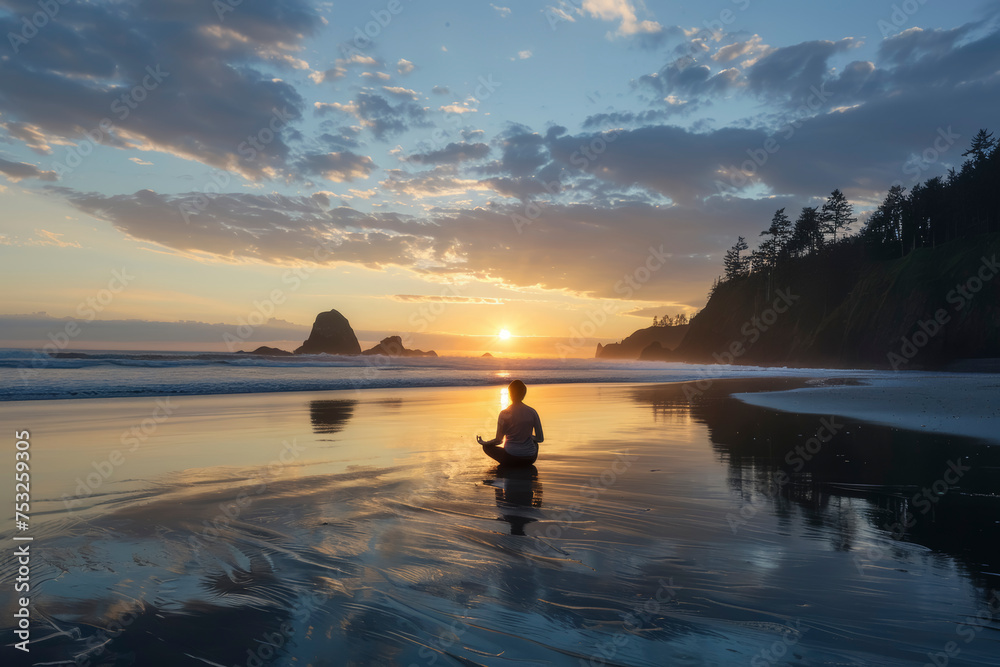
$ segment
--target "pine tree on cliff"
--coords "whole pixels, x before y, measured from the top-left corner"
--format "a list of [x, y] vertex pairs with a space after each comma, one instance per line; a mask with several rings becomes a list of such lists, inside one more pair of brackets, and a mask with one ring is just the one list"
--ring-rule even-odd
[[795, 223], [791, 239], [788, 245], [789, 251], [797, 255], [807, 254], [817, 250], [823, 245], [823, 234], [818, 207], [804, 207]]
[[727, 251], [724, 259], [725, 277], [727, 281], [746, 276], [749, 272], [749, 256], [741, 254], [749, 248], [744, 237], [739, 236], [737, 241], [732, 248]]
[[[967, 233], [989, 233], [993, 228], [992, 221], [996, 216], [995, 193], [998, 173], [997, 143], [992, 134], [982, 128], [973, 138], [970, 148], [961, 154], [970, 159], [963, 164], [961, 172], [948, 184], [958, 186], [950, 189], [960, 191], [957, 202], [964, 210], [965, 216], [968, 220], [963, 231]], [[953, 235], [958, 236], [957, 229]]]
[[721, 278], [717, 276], [713, 281], [708, 292], [707, 297], [707, 301], [711, 301], [712, 298], [718, 289], [721, 283]]
[[980, 166], [985, 163], [993, 151], [996, 145], [996, 141], [993, 137], [993, 134], [985, 129], [980, 129], [975, 136], [969, 149], [962, 153], [962, 157], [971, 156], [972, 167], [975, 168]]
[[791, 237], [792, 231], [792, 223], [789, 217], [785, 213], [785, 208], [778, 209], [772, 218], [771, 224], [767, 232], [775, 242], [779, 256], [784, 252]]
[[759, 260], [764, 268], [773, 268], [787, 251], [787, 247], [792, 231], [792, 223], [785, 213], [785, 208], [776, 210], [769, 228], [761, 232], [760, 236], [770, 237], [762, 241], [758, 250]]
[[905, 187], [897, 184], [892, 186], [881, 205], [871, 215], [862, 230], [862, 237], [870, 246], [888, 248], [898, 247], [899, 254], [903, 257], [904, 251], [902, 232], [904, 209], [906, 202]]
[[948, 239], [944, 232], [950, 213], [945, 201], [947, 189], [940, 177], [935, 177], [923, 183], [914, 186], [904, 209], [903, 227], [904, 243], [910, 251], [918, 247], [933, 247]]
[[834, 242], [836, 242], [838, 231], [850, 232], [850, 224], [856, 222], [857, 218], [851, 217], [853, 213], [853, 207], [844, 195], [839, 189], [835, 189], [831, 194], [826, 203], [824, 203], [820, 218], [823, 233], [832, 233]]

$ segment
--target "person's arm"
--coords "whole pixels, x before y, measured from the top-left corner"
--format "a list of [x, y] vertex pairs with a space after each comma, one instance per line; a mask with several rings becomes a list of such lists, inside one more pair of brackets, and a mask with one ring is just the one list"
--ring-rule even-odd
[[536, 443], [540, 443], [544, 441], [544, 436], [541, 423], [537, 411], [534, 411], [534, 428], [535, 436], [534, 438]]
[[488, 445], [486, 446], [499, 445], [503, 440], [504, 435], [503, 420], [503, 412], [498, 417], [496, 435], [494, 439], [485, 442], [481, 437], [477, 435], [477, 442], [481, 445]]

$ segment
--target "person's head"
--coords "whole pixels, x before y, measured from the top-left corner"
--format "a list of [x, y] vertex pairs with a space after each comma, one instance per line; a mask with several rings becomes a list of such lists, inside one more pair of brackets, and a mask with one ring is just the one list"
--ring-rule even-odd
[[527, 391], [526, 385], [521, 380], [513, 380], [508, 386], [508, 390], [511, 401], [515, 403], [519, 403], [523, 401]]

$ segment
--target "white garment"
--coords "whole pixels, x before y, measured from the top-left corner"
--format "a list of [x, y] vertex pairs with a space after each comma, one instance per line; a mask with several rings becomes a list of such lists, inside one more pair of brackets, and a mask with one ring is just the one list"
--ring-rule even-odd
[[512, 443], [508, 441], [504, 444], [504, 449], [509, 455], [528, 458], [536, 456], [538, 452], [538, 445], [534, 440], [529, 438], [528, 442]]
[[504, 449], [509, 455], [529, 458], [537, 455], [538, 449], [537, 439], [544, 440], [540, 419], [536, 411], [523, 403], [513, 403], [499, 413], [496, 438], [505, 437]]

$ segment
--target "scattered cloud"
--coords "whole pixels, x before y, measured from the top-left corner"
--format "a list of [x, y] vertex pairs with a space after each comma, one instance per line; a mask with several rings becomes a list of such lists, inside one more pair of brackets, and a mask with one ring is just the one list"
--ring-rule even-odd
[[667, 119], [671, 114], [670, 109], [651, 109], [640, 112], [629, 111], [600, 113], [589, 116], [584, 120], [582, 125], [584, 129], [613, 129], [619, 127], [635, 125], [648, 125]]
[[387, 191], [410, 196], [418, 200], [422, 199], [465, 195], [477, 191], [487, 191], [491, 189], [489, 184], [473, 178], [465, 178], [459, 175], [452, 164], [440, 164], [431, 170], [413, 174], [398, 170], [391, 170], [387, 172], [388, 178], [380, 182], [379, 186]]
[[52, 151], [48, 140], [39, 126], [24, 122], [11, 121], [6, 123], [0, 123], [0, 127], [4, 128], [7, 132], [10, 138], [22, 141], [26, 146], [34, 152], [43, 155], [50, 155]]
[[588, 14], [592, 17], [607, 21], [620, 21], [617, 34], [623, 36], [629, 36], [641, 34], [654, 34], [659, 33], [664, 29], [658, 22], [650, 20], [639, 20], [636, 15], [635, 8], [630, 0], [583, 0], [579, 12]]
[[658, 72], [640, 77], [639, 83], [653, 89], [668, 106], [677, 106], [677, 94], [695, 97], [711, 97], [725, 95], [733, 89], [743, 85], [741, 72], [734, 68], [728, 68], [714, 73], [710, 67], [690, 58], [685, 58], [670, 62]]
[[498, 165], [502, 172], [517, 177], [530, 175], [550, 160], [544, 138], [540, 135], [523, 126], [513, 126], [506, 134], [501, 137], [500, 145], [502, 152], [501, 158]]
[[568, 22], [572, 23], [576, 21], [575, 17], [570, 13], [568, 3], [562, 0], [560, 6], [547, 6], [543, 11], [547, 18], [551, 26], [555, 26], [559, 22]]
[[64, 235], [57, 233], [42, 229], [38, 229], [34, 231], [39, 238], [37, 245], [47, 245], [64, 248], [68, 247], [77, 248], [83, 247], [79, 243], [61, 240]]
[[306, 173], [319, 175], [328, 180], [335, 182], [342, 182], [363, 179], [367, 178], [376, 167], [370, 157], [358, 155], [347, 151], [322, 154], [311, 154], [303, 156], [297, 163], [297, 168]]
[[346, 103], [315, 103], [316, 112], [321, 115], [337, 112], [349, 115], [357, 119], [363, 127], [370, 129], [376, 138], [380, 140], [399, 134], [413, 126], [428, 126], [425, 109], [410, 99], [405, 99], [396, 104], [391, 103], [388, 99], [378, 94], [361, 90], [353, 101]]
[[432, 164], [453, 164], [465, 161], [482, 159], [488, 155], [490, 151], [489, 146], [483, 143], [450, 143], [444, 148], [423, 153], [411, 154], [407, 160], [415, 163]]
[[770, 53], [775, 49], [763, 43], [760, 35], [755, 34], [750, 38], [744, 41], [738, 41], [721, 47], [710, 57], [717, 62], [726, 63], [743, 58], [739, 65], [743, 68], [749, 67], [756, 63], [759, 58]]
[[759, 95], [768, 95], [772, 100], [776, 97], [786, 97], [796, 104], [812, 94], [812, 88], [821, 86], [829, 71], [828, 61], [833, 55], [845, 52], [858, 46], [858, 42], [850, 37], [836, 41], [822, 40], [806, 42], [773, 50], [758, 61], [748, 72], [746, 76], [749, 90]]
[[4, 174], [8, 180], [16, 183], [24, 179], [37, 179], [45, 181], [53, 181], [57, 180], [57, 174], [53, 171], [44, 171], [33, 165], [28, 163], [9, 161], [0, 157], [0, 174]]
[[353, 101], [345, 104], [335, 102], [331, 103], [316, 102], [314, 104], [317, 114], [324, 115], [330, 112], [337, 111], [353, 116], [359, 120], [362, 120], [359, 114], [359, 107], [357, 103]]
[[351, 65], [378, 65], [381, 63], [373, 57], [358, 53], [353, 53], [350, 57], [343, 59], [339, 59], [335, 62], [340, 66]]
[[440, 110], [446, 113], [455, 114], [475, 113], [479, 110], [470, 106], [469, 105], [469, 101], [459, 103], [457, 102], [439, 107]]
[[413, 100], [418, 100], [420, 96], [416, 91], [402, 87], [396, 86], [382, 86], [383, 90], [392, 95], [401, 98]]
[[333, 81], [344, 78], [346, 76], [347, 70], [342, 67], [335, 67], [322, 71], [315, 71], [310, 73], [309, 77], [314, 83], [319, 84]]
[[482, 305], [502, 305], [506, 302], [502, 298], [484, 297], [479, 297], [456, 295], [394, 295], [390, 298], [397, 301], [409, 303], [421, 303], [425, 302], [438, 303], [456, 303]]

